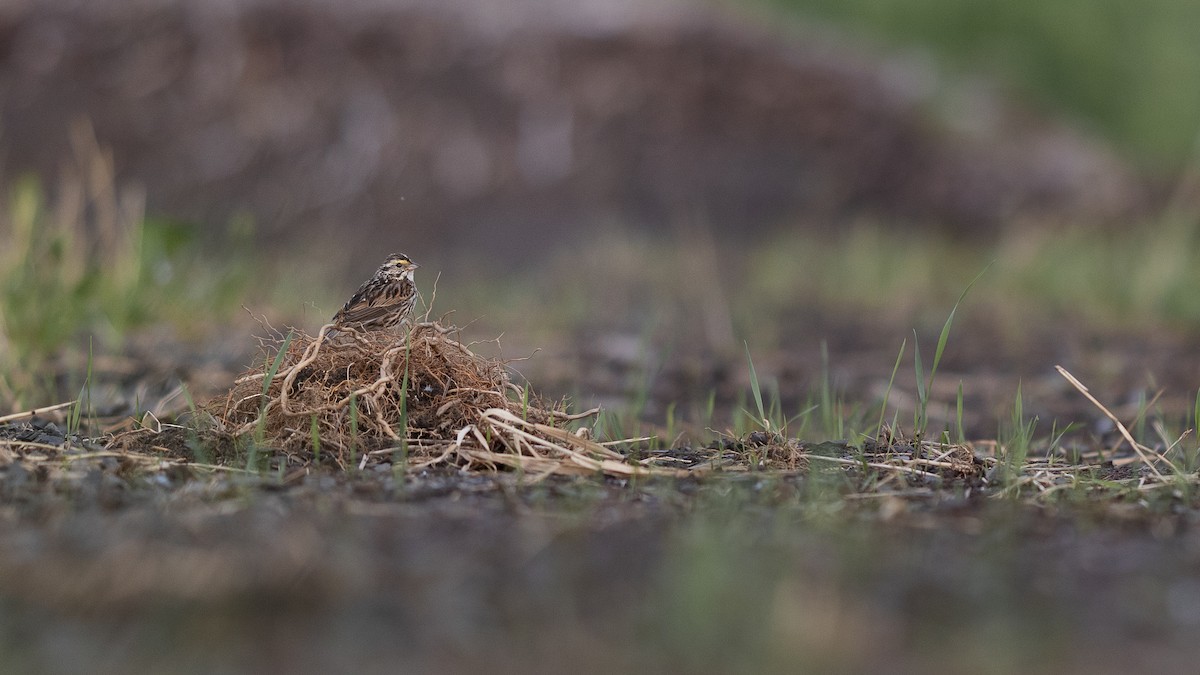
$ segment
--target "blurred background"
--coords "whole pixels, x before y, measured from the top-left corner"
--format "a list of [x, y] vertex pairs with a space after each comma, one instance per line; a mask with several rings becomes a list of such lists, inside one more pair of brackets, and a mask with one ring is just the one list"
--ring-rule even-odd
[[213, 3], [111, 0], [88, 2], [6, 2], [0, 20], [4, 172], [52, 176], [72, 150], [70, 127], [85, 120], [115, 159], [118, 182], [145, 186], [150, 212], [218, 231], [238, 214], [247, 214], [271, 247], [334, 245], [344, 261], [401, 244], [431, 259], [495, 257], [499, 271], [511, 269], [512, 257], [543, 254], [613, 226], [667, 232], [681, 224], [699, 225], [738, 241], [787, 227], [835, 228], [863, 216], [981, 235], [1018, 221], [1115, 221], [1167, 190], [1192, 152], [1199, 119], [1200, 75], [1194, 31], [1200, 10], [1184, 0], [1153, 0], [1133, 10], [1121, 2], [923, 2], [784, 0], [769, 4], [656, 0], [650, 3], [456, 0], [449, 2], [354, 0], [349, 2], [242, 0]]
[[[118, 265], [140, 269], [116, 296], [144, 298], [144, 307], [84, 327], [120, 345], [129, 328], [169, 316], [184, 335], [204, 335], [251, 312], [313, 332], [392, 249], [418, 260], [424, 297], [479, 339], [501, 335], [506, 357], [546, 352], [520, 368], [551, 391], [608, 400], [665, 378], [674, 392], [740, 384], [729, 363], [744, 363], [744, 343], [763, 355], [765, 371], [799, 395], [828, 360], [872, 364], [870, 374], [843, 373], [845, 382], [887, 375], [904, 335], [936, 333], [959, 292], [992, 260], [975, 326], [984, 340], [961, 356], [961, 368], [1041, 369], [1078, 351], [1062, 332], [1080, 317], [1100, 323], [1154, 319], [1194, 328], [1200, 313], [1189, 246], [1195, 238], [1197, 133], [1200, 128], [1200, 6], [1188, 0], [1149, 0], [1134, 7], [1118, 0], [765, 0], [761, 2], [485, 0], [231, 0], [197, 3], [160, 0], [10, 1], [0, 4], [0, 178], [10, 187], [8, 212], [31, 202], [30, 233], [53, 221], [81, 235], [75, 267], [96, 267], [75, 298]], [[126, 259], [112, 253], [132, 227], [139, 249]], [[1144, 278], [1114, 277], [1121, 268], [1171, 270]], [[8, 339], [30, 324], [9, 311]], [[250, 350], [252, 325], [231, 332]]]

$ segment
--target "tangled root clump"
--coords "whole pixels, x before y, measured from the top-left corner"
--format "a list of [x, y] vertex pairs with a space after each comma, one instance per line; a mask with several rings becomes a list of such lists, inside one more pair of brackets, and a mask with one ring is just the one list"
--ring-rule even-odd
[[561, 406], [549, 406], [511, 380], [503, 361], [480, 356], [454, 337], [458, 330], [435, 322], [417, 323], [408, 334], [385, 331], [344, 333], [330, 340], [323, 331], [317, 339], [296, 330], [287, 338], [264, 341], [264, 363], [238, 379], [226, 397], [208, 408], [226, 430], [306, 460], [320, 455], [345, 467], [361, 458], [361, 464], [390, 460], [403, 451], [409, 466], [416, 468], [444, 463], [470, 468], [516, 467], [547, 473], [578, 473], [599, 472], [627, 475], [652, 471], [628, 462], [618, 453], [588, 439], [586, 430], [568, 432], [567, 423], [595, 415], [595, 410], [570, 416]]

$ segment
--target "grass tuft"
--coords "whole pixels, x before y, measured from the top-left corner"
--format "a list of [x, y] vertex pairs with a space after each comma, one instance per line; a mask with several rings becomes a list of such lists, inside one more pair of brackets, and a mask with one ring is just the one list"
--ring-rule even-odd
[[132, 330], [155, 323], [168, 323], [193, 331], [225, 321], [244, 299], [251, 275], [248, 227], [238, 227], [228, 243], [220, 266], [197, 256], [199, 228], [145, 217], [143, 195], [135, 190], [121, 190], [114, 184], [112, 161], [84, 137], [77, 168], [63, 178], [51, 203], [37, 180], [27, 176], [12, 184], [5, 206], [0, 206], [0, 394], [10, 394], [14, 407], [61, 396], [45, 371], [66, 352], [83, 353], [85, 337], [101, 351], [117, 347]]

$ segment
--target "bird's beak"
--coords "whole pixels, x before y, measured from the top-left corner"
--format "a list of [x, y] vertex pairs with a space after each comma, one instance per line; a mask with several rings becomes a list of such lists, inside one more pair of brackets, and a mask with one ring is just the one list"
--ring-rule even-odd
[[408, 262], [407, 269], [411, 270], [415, 270], [421, 266], [416, 263], [412, 262]]

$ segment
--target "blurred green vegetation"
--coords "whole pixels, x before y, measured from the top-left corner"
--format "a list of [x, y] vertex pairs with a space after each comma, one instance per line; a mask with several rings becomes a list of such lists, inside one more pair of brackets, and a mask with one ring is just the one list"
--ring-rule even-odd
[[[622, 237], [600, 236], [579, 247], [590, 255], [567, 252], [496, 285], [450, 273], [441, 280], [435, 315], [452, 306], [456, 324], [471, 324], [473, 335], [506, 334], [505, 341], [517, 353], [551, 343], [582, 328], [615, 331], [652, 341], [661, 335], [725, 348], [740, 361], [745, 339], [752, 351], [774, 345], [781, 330], [820, 313], [875, 317], [880, 326], [915, 325], [937, 332], [966, 284], [988, 267], [970, 294], [970, 313], [985, 312], [1018, 331], [1030, 321], [1039, 320], [1121, 328], [1200, 327], [1200, 218], [1183, 214], [1114, 231], [1090, 228], [1012, 229], [991, 242], [953, 240], [931, 231], [891, 228], [880, 222], [861, 222], [832, 234], [793, 229], [734, 253], [706, 240], [674, 240], [628, 233]], [[428, 300], [430, 279], [418, 279]]]
[[770, 0], [776, 4], [809, 17], [825, 20], [895, 47], [917, 46], [930, 49], [942, 65], [959, 74], [980, 71], [994, 74], [1039, 101], [1062, 109], [1086, 121], [1143, 164], [1158, 170], [1174, 170], [1193, 153], [1200, 127], [1200, 4], [1194, 0], [952, 0]]
[[37, 180], [25, 178], [11, 188], [5, 213], [0, 214], [0, 401], [8, 399], [20, 405], [32, 405], [56, 394], [52, 383], [60, 373], [49, 366], [72, 349], [79, 353], [117, 348], [130, 330], [145, 326], [167, 324], [184, 331], [202, 332], [228, 320], [243, 298], [253, 272], [250, 262], [250, 227], [240, 222], [230, 229], [229, 250], [220, 258], [198, 245], [196, 228], [177, 222], [144, 218], [139, 197], [119, 194], [111, 185], [98, 191], [79, 186], [63, 186], [50, 204]]
[[991, 246], [950, 241], [935, 235], [890, 230], [877, 226], [856, 227], [834, 238], [787, 235], [760, 250], [748, 279], [748, 295], [755, 300], [757, 314], [784, 312], [805, 296], [824, 306], [918, 315], [950, 306], [960, 289], [992, 260], [994, 264], [972, 292], [972, 304], [981, 305], [1016, 327], [1033, 317], [1127, 327], [1168, 325], [1200, 327], [1200, 221], [1181, 217], [1118, 232], [1079, 228], [1051, 231], [1013, 230]]

